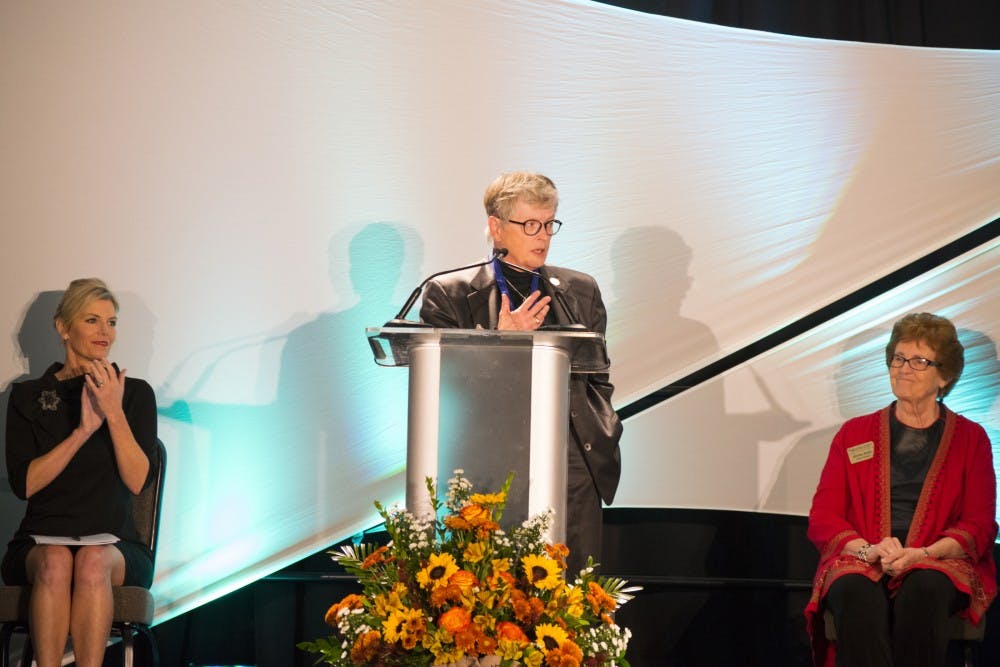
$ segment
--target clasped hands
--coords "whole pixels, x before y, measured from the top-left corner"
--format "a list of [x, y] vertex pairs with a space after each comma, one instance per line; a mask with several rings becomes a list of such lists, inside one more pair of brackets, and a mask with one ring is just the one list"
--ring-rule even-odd
[[96, 431], [105, 420], [109, 414], [116, 410], [121, 410], [125, 380], [126, 370], [119, 371], [106, 359], [96, 359], [89, 362], [85, 375], [85, 380], [81, 398], [81, 414], [80, 427], [89, 433]]
[[505, 294], [501, 294], [501, 306], [498, 319], [497, 330], [508, 330], [531, 331], [536, 330], [544, 321], [550, 307], [551, 296], [541, 297], [541, 292], [536, 290], [530, 294], [516, 310], [511, 311], [509, 297]]
[[[885, 573], [891, 576], [897, 576], [909, 570], [913, 565], [927, 557], [926, 553], [923, 548], [915, 547], [904, 547], [898, 538], [889, 536], [865, 549], [863, 560], [872, 565], [880, 566]], [[860, 549], [854, 552], [859, 553]]]

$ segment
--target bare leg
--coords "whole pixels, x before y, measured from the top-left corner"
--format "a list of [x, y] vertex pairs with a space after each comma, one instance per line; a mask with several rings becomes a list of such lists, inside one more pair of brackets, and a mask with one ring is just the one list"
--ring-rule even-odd
[[112, 585], [121, 585], [124, 579], [125, 562], [121, 552], [112, 545], [82, 547], [77, 552], [74, 564], [74, 578], [70, 622], [70, 627], [77, 667], [100, 667], [103, 662], [104, 653], [110, 632], [113, 610], [113, 600]]
[[74, 555], [67, 547], [52, 545], [37, 545], [31, 549], [26, 560], [26, 570], [29, 582], [33, 585], [30, 605], [30, 624], [36, 662], [39, 667], [54, 667], [60, 665], [65, 651], [70, 622], [71, 587], [73, 576]]

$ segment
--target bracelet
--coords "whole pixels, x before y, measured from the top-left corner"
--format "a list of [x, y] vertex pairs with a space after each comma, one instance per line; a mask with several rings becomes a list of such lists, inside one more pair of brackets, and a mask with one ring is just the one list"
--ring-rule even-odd
[[871, 544], [867, 543], [858, 550], [855, 555], [858, 559], [867, 564], [869, 563], [868, 557], [868, 553], [872, 546]]

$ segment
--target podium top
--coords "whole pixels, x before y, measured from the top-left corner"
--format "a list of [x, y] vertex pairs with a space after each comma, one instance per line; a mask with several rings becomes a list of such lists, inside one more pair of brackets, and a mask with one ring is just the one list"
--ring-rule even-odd
[[377, 364], [381, 366], [409, 366], [411, 349], [420, 346], [431, 346], [492, 347], [496, 346], [533, 348], [538, 346], [562, 348], [569, 355], [571, 372], [584, 373], [606, 372], [610, 366], [603, 334], [582, 330], [538, 330], [531, 332], [478, 329], [467, 329], [387, 326], [366, 328], [366, 334]]

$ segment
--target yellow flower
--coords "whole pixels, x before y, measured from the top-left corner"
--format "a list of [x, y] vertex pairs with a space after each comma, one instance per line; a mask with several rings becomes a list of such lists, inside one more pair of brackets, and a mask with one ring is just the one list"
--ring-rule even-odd
[[567, 614], [574, 617], [578, 618], [583, 616], [585, 610], [583, 605], [584, 597], [582, 590], [577, 587], [567, 586], [562, 589], [561, 594], [562, 604], [565, 608]]
[[401, 610], [406, 608], [403, 598], [407, 592], [406, 584], [397, 582], [394, 586], [392, 590], [385, 594], [377, 594], [374, 598], [374, 610], [376, 615], [383, 618], [387, 617], [393, 610]]
[[522, 643], [516, 640], [500, 638], [498, 642], [498, 655], [504, 660], [508, 660], [512, 661], [519, 660], [522, 656]]
[[557, 649], [569, 639], [567, 632], [559, 626], [552, 624], [543, 623], [536, 625], [535, 630], [536, 639], [535, 643], [546, 655], [549, 651]]
[[557, 562], [549, 557], [531, 554], [520, 559], [530, 583], [541, 590], [550, 590], [559, 586], [562, 582], [559, 575], [561, 571]]
[[417, 581], [424, 588], [435, 589], [442, 586], [446, 586], [451, 576], [459, 570], [459, 568], [454, 558], [449, 554], [446, 553], [442, 554], [431, 554], [428, 563], [417, 575]]
[[485, 553], [485, 548], [482, 542], [477, 541], [469, 544], [463, 552], [463, 559], [469, 563], [477, 563], [483, 560]]
[[385, 641], [390, 643], [398, 641], [407, 649], [412, 649], [423, 638], [426, 628], [426, 621], [421, 612], [415, 609], [393, 610], [382, 625], [382, 635]]
[[434, 664], [446, 664], [456, 662], [464, 656], [464, 652], [453, 644], [451, 635], [440, 629], [432, 634], [428, 633], [424, 638], [422, 644], [424, 648], [431, 652], [434, 657]]
[[503, 504], [506, 500], [506, 494], [502, 493], [488, 493], [490, 494], [480, 493], [472, 494], [469, 499], [471, 503], [483, 505], [491, 505], [495, 506]]
[[527, 652], [527, 650], [521, 660], [522, 664], [526, 667], [542, 667], [544, 660], [544, 655], [541, 651]]

